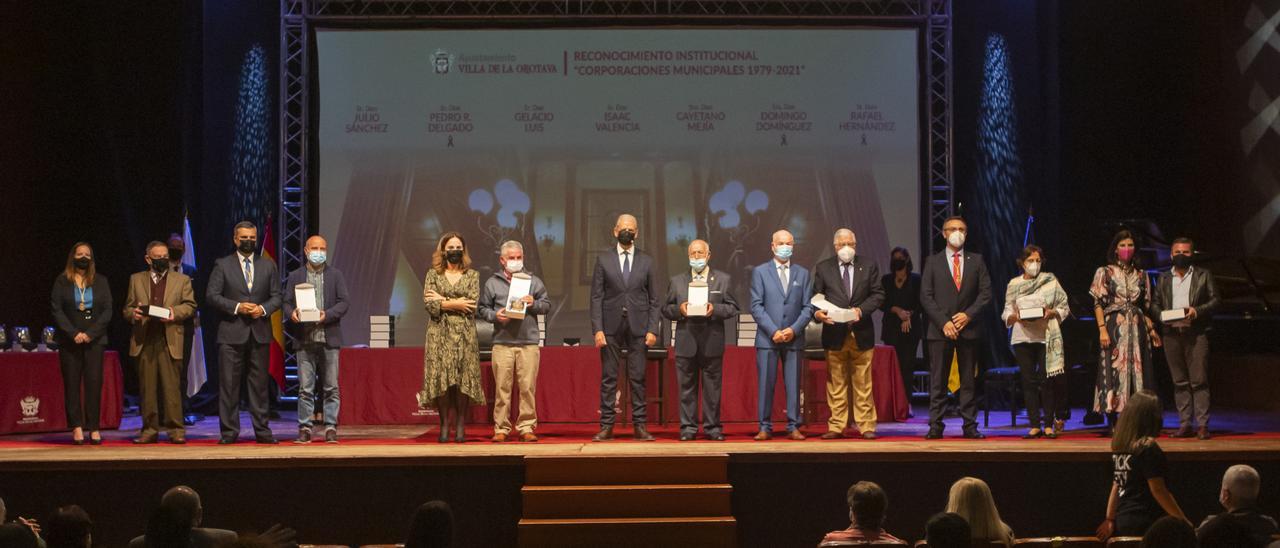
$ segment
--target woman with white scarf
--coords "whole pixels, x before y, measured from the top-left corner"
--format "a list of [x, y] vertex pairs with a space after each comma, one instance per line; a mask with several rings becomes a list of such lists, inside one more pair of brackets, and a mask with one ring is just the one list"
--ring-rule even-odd
[[[1023, 438], [1030, 439], [1042, 437], [1056, 438], [1062, 431], [1064, 413], [1059, 412], [1059, 404], [1054, 379], [1064, 373], [1063, 343], [1060, 320], [1069, 315], [1067, 295], [1053, 274], [1041, 271], [1044, 253], [1038, 246], [1030, 245], [1023, 249], [1017, 261], [1024, 274], [1009, 281], [1002, 318], [1011, 329], [1010, 340], [1014, 355], [1019, 367], [1028, 416], [1031, 428]], [[1042, 402], [1044, 411], [1042, 425]]]

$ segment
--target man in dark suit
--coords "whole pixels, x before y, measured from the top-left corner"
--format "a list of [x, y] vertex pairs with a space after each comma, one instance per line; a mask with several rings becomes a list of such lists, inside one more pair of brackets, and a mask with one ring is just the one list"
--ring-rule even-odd
[[[1210, 398], [1207, 371], [1207, 359], [1209, 345], [1206, 332], [1210, 329], [1212, 315], [1220, 302], [1214, 278], [1210, 271], [1202, 266], [1192, 266], [1194, 245], [1190, 238], [1176, 238], [1171, 247], [1172, 270], [1160, 274], [1150, 305], [1152, 318], [1160, 318], [1163, 311], [1176, 309], [1184, 311], [1185, 318], [1163, 323], [1163, 347], [1174, 384], [1175, 400], [1180, 420], [1180, 429], [1171, 436], [1183, 438], [1197, 435], [1202, 440], [1210, 438], [1208, 426]], [[1194, 433], [1193, 423], [1199, 425], [1198, 433]]]
[[805, 329], [812, 317], [811, 291], [812, 287], [809, 271], [791, 261], [795, 237], [786, 229], [776, 231], [771, 238], [772, 259], [753, 268], [750, 289], [750, 311], [757, 324], [755, 341], [757, 371], [759, 431], [753, 439], [757, 441], [765, 441], [772, 438], [772, 410], [778, 367], [781, 361], [786, 398], [787, 438], [798, 441], [806, 438], [799, 429], [800, 415], [799, 393], [802, 375], [800, 360], [805, 344]]
[[852, 398], [854, 419], [861, 436], [866, 439], [875, 439], [877, 418], [872, 389], [872, 360], [875, 348], [875, 331], [871, 316], [884, 301], [884, 293], [876, 261], [856, 255], [857, 237], [850, 229], [842, 228], [835, 232], [833, 243], [837, 256], [820, 261], [814, 268], [813, 295], [823, 294], [828, 302], [837, 307], [851, 309], [854, 319], [848, 322], [836, 322], [820, 309], [815, 312], [815, 319], [822, 323], [822, 341], [828, 369], [827, 402], [831, 412], [827, 432], [822, 435], [823, 440], [840, 438], [849, 424], [850, 394]]
[[[180, 485], [170, 489], [162, 496], [160, 507], [167, 510], [170, 515], [183, 518], [191, 524], [191, 528], [187, 546], [191, 548], [200, 548], [225, 546], [235, 542], [238, 538], [238, 534], [230, 530], [200, 527], [204, 515], [200, 497], [192, 488]], [[145, 534], [131, 540], [128, 548], [145, 548], [148, 544]], [[152, 539], [152, 546], [162, 543], [157, 539]]]
[[646, 402], [645, 381], [646, 347], [656, 345], [659, 328], [659, 305], [653, 259], [637, 250], [634, 244], [638, 231], [636, 218], [624, 213], [616, 221], [613, 233], [618, 243], [615, 247], [598, 256], [592, 278], [590, 315], [596, 347], [601, 349], [602, 372], [601, 389], [601, 429], [592, 441], [605, 441], [613, 438], [614, 411], [622, 347], [628, 350], [626, 369], [631, 391], [634, 438], [640, 441], [651, 441], [655, 439], [646, 430]]
[[960, 383], [959, 394], [960, 413], [963, 420], [963, 437], [980, 440], [985, 437], [977, 428], [974, 389], [977, 359], [983, 335], [983, 328], [979, 316], [990, 303], [991, 291], [989, 274], [981, 256], [963, 250], [968, 225], [959, 217], [951, 217], [944, 222], [943, 234], [947, 242], [945, 249], [927, 260], [922, 272], [921, 289], [921, 306], [929, 323], [927, 332], [930, 366], [930, 428], [925, 439], [941, 439], [944, 429], [943, 416], [947, 398], [947, 386], [953, 352], [956, 356]]
[[[315, 405], [317, 376], [322, 374], [324, 440], [328, 443], [338, 443], [337, 429], [340, 400], [338, 383], [339, 367], [339, 351], [342, 346], [341, 320], [349, 308], [347, 288], [342, 272], [327, 263], [327, 242], [322, 236], [314, 235], [307, 239], [304, 249], [306, 265], [288, 274], [283, 301], [283, 312], [293, 328], [299, 380], [298, 413], [299, 434], [294, 443], [307, 443], [311, 441]], [[319, 319], [314, 322], [302, 322], [297, 309], [296, 289], [299, 284], [310, 284], [314, 289]]]
[[[180, 386], [181, 407], [183, 415], [182, 421], [185, 426], [191, 426], [203, 419], [203, 415], [195, 412], [191, 406], [191, 399], [187, 392], [188, 381], [192, 365], [191, 354], [196, 328], [199, 324], [198, 310], [184, 322], [183, 361], [183, 366], [181, 370]], [[168, 250], [170, 268], [175, 272], [181, 273], [190, 278], [194, 290], [197, 272], [193, 266], [183, 263], [186, 247], [185, 242], [179, 234], [172, 232], [166, 243]], [[199, 367], [204, 367], [203, 362]]]
[[[710, 256], [709, 245], [704, 240], [695, 240], [688, 245], [689, 269], [671, 278], [662, 314], [666, 319], [677, 322], [675, 333], [676, 368], [680, 390], [681, 442], [694, 440], [698, 429], [698, 408], [699, 376], [701, 384], [704, 432], [709, 440], [724, 441], [720, 419], [721, 377], [725, 338], [725, 320], [735, 317], [739, 312], [739, 307], [731, 292], [729, 276], [722, 271], [710, 269], [708, 263]], [[690, 285], [694, 283], [707, 286], [707, 302], [703, 310], [692, 310], [689, 301]]]
[[240, 431], [239, 410], [241, 378], [246, 379], [250, 412], [257, 443], [278, 444], [270, 429], [267, 416], [269, 371], [269, 345], [272, 338], [269, 316], [282, 305], [276, 266], [272, 260], [257, 254], [257, 228], [252, 222], [242, 221], [235, 226], [232, 237], [237, 251], [217, 260], [209, 280], [206, 297], [208, 304], [223, 313], [224, 317], [218, 326], [217, 339], [219, 347], [219, 406], [221, 435], [220, 444], [235, 443]]

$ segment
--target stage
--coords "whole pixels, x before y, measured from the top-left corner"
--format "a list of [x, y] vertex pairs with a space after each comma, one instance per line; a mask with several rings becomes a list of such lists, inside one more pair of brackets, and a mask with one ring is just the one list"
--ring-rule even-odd
[[[297, 528], [302, 542], [353, 544], [396, 541], [414, 506], [435, 497], [454, 505], [463, 546], [517, 545], [519, 520], [529, 517], [529, 462], [541, 459], [579, 459], [583, 463], [627, 459], [638, 475], [705, 459], [722, 460], [738, 546], [812, 546], [824, 532], [847, 526], [844, 492], [851, 483], [863, 479], [879, 482], [891, 495], [889, 530], [902, 538], [919, 539], [925, 519], [944, 505], [948, 486], [962, 475], [981, 477], [991, 484], [1004, 518], [1020, 536], [1089, 534], [1100, 518], [1110, 478], [1109, 440], [1098, 437], [1098, 431], [1073, 420], [1062, 439], [1021, 440], [1026, 418], [1016, 427], [1009, 426], [1007, 413], [993, 413], [987, 440], [960, 439], [958, 419], [949, 419], [948, 439], [924, 441], [924, 409], [917, 405], [915, 419], [880, 425], [881, 440], [819, 440], [825, 425], [806, 425], [807, 441], [752, 442], [753, 424], [726, 424], [727, 442], [678, 442], [674, 425], [651, 427], [658, 442], [629, 442], [630, 427], [619, 425], [615, 442], [591, 443], [594, 424], [546, 424], [539, 427], [540, 443], [489, 443], [490, 429], [483, 425], [469, 425], [467, 443], [437, 444], [435, 426], [355, 426], [342, 428], [340, 444], [293, 444], [297, 429], [289, 413], [271, 426], [282, 443], [273, 447], [246, 441], [230, 446], [217, 446], [217, 421], [209, 417], [188, 431], [189, 444], [134, 446], [127, 440], [136, 433], [138, 418], [125, 417], [124, 430], [103, 432], [107, 442], [99, 447], [70, 445], [64, 433], [0, 436], [0, 478], [12, 513], [74, 502], [84, 505], [98, 523], [120, 524], [121, 530], [98, 531], [104, 545], [116, 545], [141, 532], [149, 506], [167, 487], [185, 482], [204, 495], [206, 525], [258, 531], [278, 521]], [[1275, 414], [1224, 410], [1216, 413], [1214, 440], [1159, 440], [1170, 459], [1172, 489], [1193, 521], [1216, 511], [1217, 485], [1227, 465], [1244, 462], [1257, 467], [1264, 478], [1263, 508], [1274, 513], [1280, 492], [1280, 432]]]

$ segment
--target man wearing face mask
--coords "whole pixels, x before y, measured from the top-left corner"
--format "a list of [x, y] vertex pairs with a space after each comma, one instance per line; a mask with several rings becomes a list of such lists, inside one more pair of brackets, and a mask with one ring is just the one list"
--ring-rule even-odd
[[[197, 302], [197, 311], [184, 322], [183, 365], [181, 369], [180, 390], [182, 403], [183, 425], [190, 426], [203, 419], [203, 415], [194, 412], [191, 406], [190, 398], [187, 393], [189, 370], [191, 366], [191, 355], [194, 334], [199, 323], [199, 311]], [[197, 270], [190, 265], [182, 263], [186, 248], [185, 242], [179, 234], [171, 233], [167, 241], [169, 267], [172, 271], [184, 274], [190, 278], [194, 289], [196, 281]]]
[[[1197, 435], [1201, 440], [1210, 438], [1208, 426], [1210, 398], [1207, 371], [1207, 356], [1210, 350], [1206, 332], [1211, 328], [1211, 317], [1220, 302], [1213, 274], [1202, 266], [1193, 266], [1194, 243], [1190, 238], [1181, 237], [1174, 240], [1171, 250], [1173, 268], [1160, 274], [1151, 303], [1151, 317], [1158, 318], [1166, 310], [1180, 310], [1185, 314], [1185, 318], [1163, 323], [1163, 337], [1164, 351], [1174, 384], [1176, 406], [1179, 414], [1180, 429], [1171, 436], [1183, 438]], [[1198, 432], [1194, 427], [1198, 423]]]
[[[671, 278], [662, 314], [668, 320], [676, 322], [675, 335], [676, 368], [680, 390], [680, 416], [681, 426], [680, 441], [694, 441], [698, 428], [698, 394], [701, 386], [704, 433], [709, 440], [724, 441], [720, 416], [720, 407], [722, 362], [725, 343], [725, 319], [738, 316], [739, 308], [730, 289], [731, 285], [729, 276], [723, 272], [709, 268], [710, 250], [706, 241], [698, 239], [688, 245], [689, 268]], [[689, 301], [689, 286], [694, 283], [705, 284], [707, 289], [707, 301], [704, 305], [691, 305]], [[689, 310], [696, 306], [701, 306], [702, 310]]]
[[870, 316], [884, 302], [884, 292], [877, 263], [856, 254], [857, 239], [852, 229], [842, 228], [835, 232], [833, 242], [836, 256], [820, 261], [814, 268], [813, 295], [823, 294], [827, 301], [838, 307], [853, 309], [854, 320], [846, 323], [837, 323], [821, 310], [815, 312], [815, 319], [823, 323], [822, 338], [828, 371], [827, 400], [831, 413], [823, 439], [841, 438], [849, 423], [850, 401], [857, 428], [864, 439], [876, 439], [877, 416], [872, 391], [872, 362], [875, 346], [875, 328]]
[[638, 441], [653, 441], [653, 437], [646, 429], [645, 348], [656, 344], [659, 330], [659, 305], [653, 259], [637, 250], [634, 243], [638, 233], [638, 225], [634, 215], [624, 214], [618, 217], [613, 230], [617, 245], [598, 256], [593, 272], [590, 299], [590, 314], [595, 346], [600, 349], [602, 366], [601, 393], [601, 429], [592, 441], [605, 441], [613, 439], [614, 410], [622, 347], [628, 350], [626, 369], [631, 392], [634, 439]]
[[263, 444], [278, 444], [270, 429], [267, 418], [269, 370], [269, 345], [273, 337], [269, 319], [271, 314], [280, 307], [282, 301], [275, 262], [257, 253], [258, 228], [250, 221], [242, 221], [233, 228], [233, 242], [237, 251], [217, 260], [211, 273], [206, 292], [207, 303], [225, 315], [217, 328], [217, 342], [219, 346], [219, 408], [221, 437], [218, 444], [231, 444], [237, 440], [240, 430], [240, 390], [242, 377], [246, 379], [250, 412], [256, 441]]
[[[316, 396], [316, 378], [322, 374], [324, 439], [328, 443], [338, 443], [337, 429], [340, 400], [338, 380], [339, 370], [339, 351], [342, 346], [341, 320], [349, 308], [347, 287], [342, 272], [328, 263], [327, 241], [319, 235], [312, 235], [305, 243], [304, 252], [306, 264], [288, 275], [283, 300], [283, 313], [289, 320], [293, 330], [299, 382], [298, 411], [299, 433], [294, 443], [307, 443], [311, 442]], [[313, 285], [319, 317], [317, 322], [301, 322], [298, 314], [295, 290], [298, 285], [303, 283]]]
[[951, 217], [943, 223], [943, 235], [947, 243], [943, 251], [928, 258], [922, 273], [920, 302], [929, 323], [926, 336], [930, 363], [930, 428], [925, 439], [941, 439], [944, 430], [943, 415], [947, 398], [949, 373], [954, 352], [959, 371], [959, 402], [963, 425], [963, 437], [971, 439], [981, 439], [985, 437], [977, 428], [974, 387], [978, 353], [983, 335], [982, 324], [978, 317], [990, 303], [991, 287], [989, 274], [981, 255], [963, 250], [968, 226], [961, 217]]
[[[161, 426], [167, 431], [170, 444], [185, 444], [185, 427], [181, 418], [181, 371], [184, 367], [183, 348], [185, 321], [194, 315], [196, 307], [191, 279], [183, 273], [171, 271], [166, 244], [154, 240], [147, 247], [145, 259], [149, 269], [131, 275], [123, 316], [133, 325], [128, 354], [136, 360], [139, 374], [142, 427], [140, 435], [132, 441], [138, 444], [156, 444]], [[164, 401], [164, 415], [159, 414], [158, 401]], [[150, 307], [165, 309], [152, 315]]]
[[[522, 243], [508, 240], [501, 245], [499, 260], [503, 270], [494, 274], [481, 289], [477, 305], [479, 315], [494, 325], [492, 364], [495, 385], [494, 430], [493, 442], [506, 442], [511, 434], [510, 405], [513, 382], [519, 389], [519, 409], [515, 429], [521, 442], [537, 442], [536, 386], [540, 357], [538, 316], [548, 314], [551, 306], [545, 285], [541, 279], [525, 270]], [[509, 317], [507, 306], [512, 276], [521, 272], [530, 277], [529, 293], [520, 300], [524, 315], [521, 319]]]
[[800, 415], [799, 394], [801, 377], [800, 356], [804, 349], [804, 332], [813, 315], [812, 287], [808, 270], [791, 262], [795, 237], [784, 229], [774, 232], [771, 241], [772, 260], [753, 268], [750, 289], [752, 315], [757, 324], [756, 336], [759, 432], [754, 438], [757, 442], [772, 439], [772, 411], [778, 366], [781, 361], [786, 395], [787, 438], [801, 441], [806, 438], [799, 429]]

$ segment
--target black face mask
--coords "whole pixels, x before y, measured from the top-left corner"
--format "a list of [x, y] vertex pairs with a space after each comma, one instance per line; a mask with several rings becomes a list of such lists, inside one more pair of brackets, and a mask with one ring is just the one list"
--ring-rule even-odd
[[177, 262], [181, 260], [184, 254], [185, 249], [177, 248], [169, 248], [168, 253], [170, 260]]
[[447, 250], [446, 253], [446, 259], [449, 263], [454, 264], [460, 264], [463, 259], [463, 250]]
[[896, 258], [891, 260], [890, 266], [892, 271], [898, 271], [904, 269], [906, 266], [906, 259]]
[[167, 259], [160, 259], [152, 258], [151, 263], [151, 268], [154, 272], [158, 273], [162, 273], [169, 268], [169, 263]]
[[1192, 265], [1192, 257], [1189, 255], [1173, 255], [1172, 258], [1173, 265], [1177, 268], [1184, 269]]
[[238, 245], [238, 249], [241, 253], [246, 254], [251, 254], [256, 251], [257, 243], [253, 240], [241, 240]]
[[73, 264], [75, 268], [83, 270], [88, 269], [91, 265], [93, 261], [89, 258], [82, 257], [73, 259]]
[[617, 236], [616, 236], [619, 243], [625, 246], [630, 245], [633, 243], [636, 235], [634, 231], [628, 230], [623, 230], [618, 232]]

